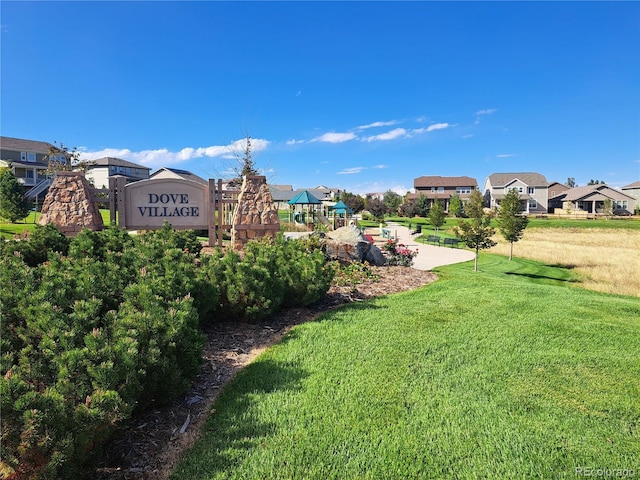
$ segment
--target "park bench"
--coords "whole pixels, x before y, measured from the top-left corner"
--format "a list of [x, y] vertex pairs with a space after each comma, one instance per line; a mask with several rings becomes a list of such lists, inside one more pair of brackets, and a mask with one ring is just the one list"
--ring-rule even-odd
[[419, 225], [416, 225], [415, 229], [410, 231], [411, 236], [412, 235], [421, 234], [422, 230], [422, 225], [418, 224]]
[[440, 245], [440, 236], [430, 235], [428, 236], [427, 237], [427, 243], [431, 243]]
[[445, 246], [449, 245], [452, 249], [454, 245], [457, 249], [460, 242], [460, 240], [455, 238], [445, 238], [443, 243], [444, 243]]

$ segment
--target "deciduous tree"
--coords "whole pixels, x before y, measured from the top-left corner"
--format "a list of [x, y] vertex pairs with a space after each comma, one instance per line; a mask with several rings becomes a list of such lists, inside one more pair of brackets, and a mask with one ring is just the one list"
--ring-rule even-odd
[[528, 223], [528, 218], [520, 214], [523, 210], [519, 194], [515, 189], [511, 189], [506, 195], [500, 204], [498, 212], [498, 221], [499, 229], [505, 240], [510, 241], [510, 253], [509, 260], [512, 260], [513, 254], [513, 245], [522, 238], [525, 229]]
[[339, 197], [341, 201], [347, 205], [355, 213], [359, 213], [364, 209], [365, 203], [363, 196], [358, 195], [345, 191], [341, 192]]
[[402, 197], [394, 191], [388, 190], [384, 195], [383, 199], [383, 203], [386, 209], [386, 212], [390, 214], [397, 214], [399, 206], [402, 204]]
[[384, 215], [386, 211], [385, 206], [382, 201], [375, 197], [373, 198], [368, 198], [365, 204], [366, 208], [376, 219], [380, 221], [384, 219]]
[[459, 217], [462, 215], [462, 211], [463, 207], [462, 202], [458, 194], [456, 193], [451, 197], [449, 205], [449, 215], [453, 217]]
[[468, 247], [475, 250], [474, 271], [478, 271], [478, 262], [479, 250], [486, 249], [495, 246], [496, 242], [491, 239], [495, 233], [495, 229], [490, 226], [491, 218], [490, 214], [484, 213], [484, 199], [480, 191], [476, 190], [471, 193], [465, 209], [469, 220], [459, 220], [458, 225], [455, 230], [456, 235], [463, 240]]
[[432, 226], [434, 226], [437, 232], [442, 225], [444, 225], [446, 218], [446, 214], [443, 207], [441, 202], [437, 199], [435, 199], [433, 204], [429, 212], [429, 220]]

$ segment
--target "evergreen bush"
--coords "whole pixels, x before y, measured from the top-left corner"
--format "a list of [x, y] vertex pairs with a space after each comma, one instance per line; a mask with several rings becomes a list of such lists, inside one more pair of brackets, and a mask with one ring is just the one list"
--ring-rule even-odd
[[329, 287], [335, 270], [326, 262], [320, 241], [287, 241], [282, 237], [249, 242], [243, 252], [217, 250], [214, 254], [200, 257], [201, 245], [193, 232], [177, 232], [167, 225], [156, 231], [133, 237], [115, 227], [99, 232], [82, 231], [71, 242], [51, 226], [37, 228], [32, 237], [6, 243], [0, 251], [0, 283], [4, 287], [0, 304], [0, 399], [1, 403], [0, 478], [78, 478], [84, 475], [117, 425], [129, 418], [133, 412], [169, 402], [188, 387], [200, 365], [204, 338], [199, 328], [200, 322], [232, 317], [239, 320], [258, 320], [274, 313], [284, 305], [301, 305], [318, 301]]

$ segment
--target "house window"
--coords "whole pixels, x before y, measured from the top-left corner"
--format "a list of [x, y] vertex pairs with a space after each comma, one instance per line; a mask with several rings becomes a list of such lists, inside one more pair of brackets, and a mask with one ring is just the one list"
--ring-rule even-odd
[[26, 173], [26, 178], [31, 179], [35, 178], [34, 177], [34, 173], [33, 170], [27, 170]]
[[32, 152], [28, 152], [27, 155], [27, 161], [30, 162], [36, 162], [36, 154]]
[[471, 193], [471, 187], [456, 187], [456, 193], [459, 194], [467, 194]]
[[130, 174], [131, 172], [131, 171], [130, 167], [126, 167], [126, 174]]
[[616, 200], [615, 203], [616, 208], [619, 209], [627, 209], [628, 205], [628, 202], [625, 200]]
[[534, 194], [535, 192], [535, 187], [528, 187], [527, 189], [527, 193], [530, 194]]
[[438, 187], [438, 193], [444, 193], [444, 187]]
[[118, 172], [121, 173], [123, 172], [123, 167], [121, 166], [118, 167]]
[[534, 199], [530, 199], [529, 202], [529, 209], [536, 209], [537, 207], [537, 201]]
[[135, 168], [135, 173], [138, 174], [139, 174], [139, 169], [137, 168]]
[[21, 152], [21, 160], [22, 162], [26, 162], [27, 160], [27, 152]]
[[114, 173], [116, 172], [116, 168], [115, 166], [111, 166], [110, 169], [111, 172]]
[[436, 187], [431, 187], [431, 191], [433, 194], [436, 190]]
[[523, 193], [523, 187], [519, 186], [521, 187], [513, 187], [509, 190], [514, 190], [521, 194]]

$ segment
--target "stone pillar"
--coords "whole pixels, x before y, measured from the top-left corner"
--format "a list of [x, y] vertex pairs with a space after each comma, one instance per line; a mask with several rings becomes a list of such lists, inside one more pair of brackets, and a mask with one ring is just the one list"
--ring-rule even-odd
[[51, 185], [43, 203], [41, 215], [38, 221], [39, 225], [53, 224], [60, 232], [73, 236], [84, 228], [92, 230], [99, 230], [103, 228], [103, 221], [97, 206], [92, 197], [91, 188], [82, 172], [59, 172]]
[[249, 240], [262, 237], [266, 235], [274, 236], [280, 231], [280, 224], [277, 210], [264, 176], [245, 176], [243, 182], [232, 224], [231, 241], [234, 249], [242, 249]]

